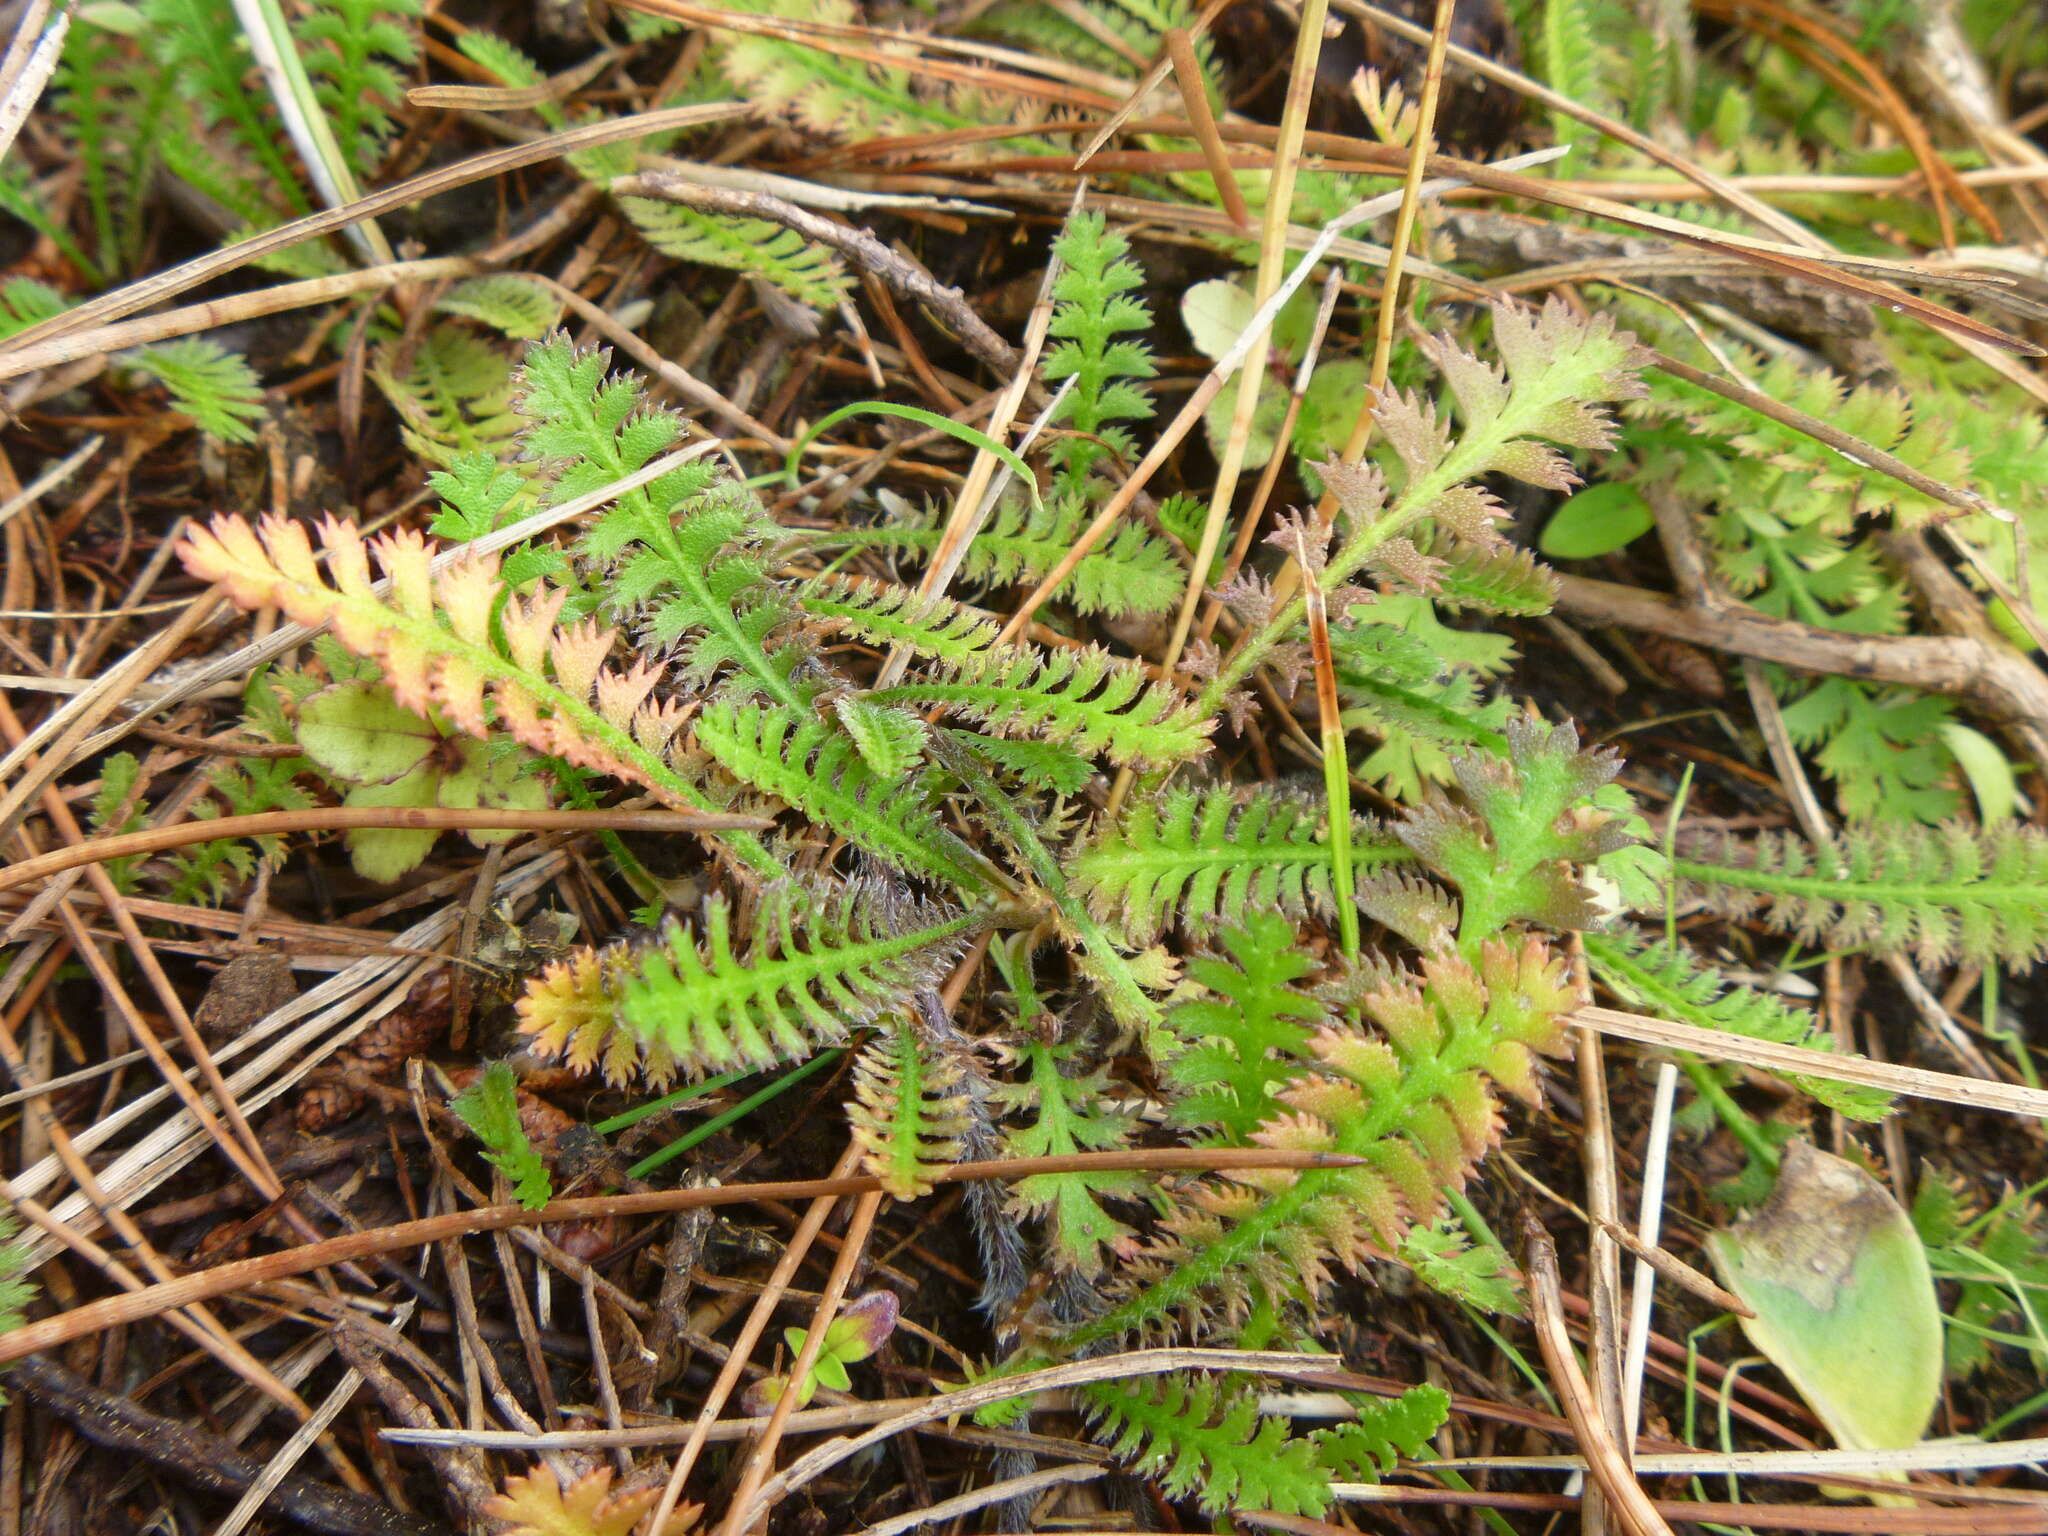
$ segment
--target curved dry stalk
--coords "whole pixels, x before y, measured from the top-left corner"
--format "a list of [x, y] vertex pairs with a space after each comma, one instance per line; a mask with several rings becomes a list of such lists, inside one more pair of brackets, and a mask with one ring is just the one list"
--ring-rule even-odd
[[149, 276], [18, 332], [0, 350], [0, 380], [16, 376], [13, 359], [30, 347], [129, 315], [295, 244], [500, 173], [560, 157], [575, 150], [738, 117], [751, 110], [748, 104], [733, 102], [668, 109], [595, 122], [499, 150], [490, 151], [419, 175], [333, 210], [311, 215]]
[[1805, 1076], [1878, 1089], [1885, 1092], [2037, 1119], [2048, 1118], [2048, 1090], [1904, 1066], [1835, 1052], [1821, 1051], [1656, 1019], [1649, 1016], [1584, 1004], [1570, 1018], [1609, 1036], [1749, 1066], [1781, 1076]]
[[[557, 1201], [537, 1210], [515, 1205], [485, 1207], [342, 1235], [325, 1241], [213, 1267], [135, 1292], [92, 1302], [0, 1335], [0, 1365], [118, 1325], [157, 1315], [166, 1310], [354, 1260], [505, 1228], [658, 1213], [763, 1200], [785, 1201], [864, 1194], [881, 1187], [879, 1178], [862, 1175], [839, 1178], [677, 1189]], [[1019, 1179], [1042, 1174], [1085, 1172], [1331, 1168], [1357, 1166], [1364, 1160], [1340, 1154], [1257, 1148], [1172, 1149], [1167, 1148], [954, 1164], [932, 1174], [934, 1183]]]
[[1192, 1369], [1243, 1371], [1284, 1376], [1328, 1367], [1328, 1356], [1276, 1351], [1188, 1348], [1157, 1348], [1077, 1361], [998, 1379], [924, 1399], [857, 1436], [833, 1440], [816, 1447], [768, 1483], [731, 1529], [744, 1529], [778, 1499], [803, 1486], [850, 1457], [924, 1423], [974, 1411], [987, 1405], [1049, 1389]]
[[340, 806], [260, 813], [193, 821], [87, 841], [0, 868], [0, 892], [75, 868], [217, 839], [371, 828], [459, 831], [574, 831], [707, 832], [769, 829], [773, 821], [756, 816], [645, 810], [497, 810], [477, 808]]

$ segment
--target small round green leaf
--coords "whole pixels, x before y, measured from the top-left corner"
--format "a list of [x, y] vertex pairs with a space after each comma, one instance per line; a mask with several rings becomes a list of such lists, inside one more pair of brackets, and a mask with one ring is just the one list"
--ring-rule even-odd
[[[545, 809], [548, 803], [547, 792], [542, 779], [521, 771], [527, 761], [517, 754], [491, 752], [484, 743], [465, 740], [458, 745], [462, 766], [441, 776], [435, 803], [445, 808], [482, 808]], [[504, 842], [519, 834], [512, 830], [473, 829], [466, 834], [478, 847]]]
[[1978, 731], [1957, 722], [1948, 722], [1939, 728], [1945, 742], [1968, 778], [1977, 802], [1982, 821], [1987, 824], [2009, 821], [2017, 814], [2018, 791], [2011, 763], [1996, 743]]
[[[431, 829], [387, 828], [350, 829], [345, 838], [356, 873], [378, 882], [392, 882], [419, 865], [428, 855], [439, 834]], [[345, 803], [352, 806], [425, 807], [434, 806], [441, 778], [431, 764], [424, 764], [388, 784], [357, 784], [346, 796]]]
[[358, 680], [334, 684], [310, 696], [300, 708], [298, 733], [300, 746], [315, 764], [337, 779], [357, 784], [391, 784], [418, 768], [441, 738], [431, 723], [396, 703], [385, 686]]
[[1620, 549], [1654, 527], [1654, 515], [1636, 489], [1623, 483], [1609, 482], [1588, 487], [1565, 501], [1552, 516], [1538, 541], [1541, 554], [1554, 559], [1590, 559]]
[[1258, 309], [1250, 291], [1229, 278], [1218, 278], [1198, 283], [1184, 293], [1181, 303], [1181, 318], [1198, 350], [1213, 360], [1221, 358], [1236, 342]]
[[1770, 1199], [1748, 1220], [1708, 1238], [1707, 1249], [1724, 1284], [1754, 1312], [1742, 1325], [1751, 1342], [1786, 1375], [1843, 1449], [1903, 1449], [1919, 1442], [1932, 1416], [1943, 1375], [1942, 1319], [1924, 1248], [1910, 1220], [1885, 1187], [1856, 1165], [1796, 1140], [1788, 1146]]

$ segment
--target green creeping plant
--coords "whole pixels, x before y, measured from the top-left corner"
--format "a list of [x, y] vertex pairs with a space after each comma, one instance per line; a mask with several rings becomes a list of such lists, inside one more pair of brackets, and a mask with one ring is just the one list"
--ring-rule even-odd
[[[642, 941], [575, 950], [530, 982], [516, 1009], [531, 1047], [624, 1087], [759, 1071], [848, 1051], [847, 1124], [866, 1167], [896, 1199], [920, 1199], [949, 1162], [1106, 1151], [1135, 1141], [1344, 1153], [1356, 1163], [1179, 1179], [1068, 1170], [964, 1196], [991, 1318], [1010, 1318], [1034, 1270], [1046, 1277], [1028, 1329], [1000, 1332], [991, 1378], [1147, 1341], [1310, 1347], [1334, 1287], [1386, 1251], [1465, 1304], [1511, 1309], [1516, 1295], [1493, 1247], [1464, 1242], [1444, 1213], [1504, 1132], [1507, 1100], [1534, 1102], [1579, 996], [1556, 935], [1582, 930], [1599, 973], [1655, 1010], [1710, 1027], [1806, 1042], [1811, 1022], [1698, 964], [1614, 934], [1606, 888], [1659, 912], [1675, 890], [1820, 942], [2027, 960], [2048, 948], [2040, 834], [1847, 831], [1833, 851], [1782, 838], [1652, 849], [1611, 755], [1495, 690], [1510, 649], [1460, 616], [1545, 612], [1554, 579], [1500, 535], [1491, 475], [1563, 492], [1615, 435], [1609, 407], [1641, 396], [1636, 343], [1607, 320], [1553, 306], [1493, 311], [1485, 355], [1443, 335], [1423, 349], [1438, 381], [1388, 391], [1377, 411], [1385, 464], [1321, 469], [1342, 510], [1328, 541], [1294, 542], [1331, 613], [1344, 728], [1378, 742], [1364, 766], [1392, 801], [1385, 818], [1332, 817], [1326, 799], [1198, 777], [1251, 673], [1300, 661], [1305, 607], [1250, 572], [1217, 594], [1240, 622], [1231, 651], [1198, 654], [1190, 690], [1102, 647], [1001, 644], [988, 613], [863, 573], [786, 575], [790, 548], [862, 546], [914, 564], [934, 548], [933, 522], [791, 535], [710, 462], [691, 463], [617, 499], [548, 563], [469, 556], [441, 564], [420, 535], [223, 519], [186, 537], [186, 566], [246, 607], [275, 607], [379, 665], [392, 712], [474, 740], [506, 740], [591, 796], [608, 780], [678, 807], [762, 813], [774, 830], [705, 835], [689, 901]], [[684, 424], [606, 357], [549, 336], [452, 410], [407, 417], [414, 431], [476, 439], [446, 462], [438, 529], [474, 540], [515, 512], [596, 492], [672, 449]], [[1260, 1416], [1250, 1382], [1188, 1374], [1085, 1388], [1082, 1409], [1105, 1444], [1213, 1510], [1244, 1501], [1312, 1514], [1434, 1433], [1446, 1404], [1426, 1387], [1318, 1432]], [[1040, 510], [995, 510], [988, 561], [961, 580], [1033, 580], [1111, 490], [1111, 443], [1150, 414], [1127, 248], [1087, 218], [1066, 233], [1054, 325], [1081, 404]], [[1157, 612], [1159, 541], [1148, 531], [1060, 597], [1082, 614]], [[985, 950], [1001, 983], [976, 996], [971, 1031], [935, 1000], [969, 946]], [[1327, 937], [1346, 908], [1387, 930], [1378, 953], [1333, 954]], [[1091, 779], [1127, 767], [1135, 778], [1117, 813], [1084, 820]], [[483, 291], [449, 325], [519, 321], [520, 297]], [[868, 657], [889, 649], [907, 660], [900, 678], [875, 689]]]

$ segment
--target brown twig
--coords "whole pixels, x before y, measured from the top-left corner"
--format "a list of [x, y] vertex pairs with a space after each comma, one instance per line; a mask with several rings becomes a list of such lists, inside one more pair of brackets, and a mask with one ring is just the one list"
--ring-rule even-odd
[[[481, 1232], [607, 1217], [658, 1213], [766, 1199], [795, 1200], [857, 1195], [881, 1187], [874, 1176], [849, 1177], [654, 1191], [559, 1201], [538, 1210], [517, 1206], [492, 1206], [347, 1234], [320, 1242], [210, 1268], [127, 1295], [105, 1298], [0, 1335], [0, 1364], [121, 1324], [259, 1284], [347, 1262]], [[1253, 1148], [1176, 1149], [1166, 1148], [979, 1162], [949, 1166], [934, 1173], [934, 1183], [1020, 1178], [1049, 1173], [1335, 1167], [1357, 1166], [1362, 1160], [1341, 1154]]]
[[[1560, 574], [1559, 609], [1577, 619], [1665, 635], [1711, 649], [1776, 662], [1798, 670], [1902, 685], [1962, 697], [1996, 718], [2040, 730], [2048, 724], [2048, 677], [2017, 651], [1964, 636], [1886, 636], [1851, 634], [1769, 616], [1731, 602], [1710, 608], [1688, 605], [1677, 598], [1605, 581]], [[2035, 764], [2048, 773], [2048, 749]]]
[[1754, 1311], [1746, 1304], [1698, 1270], [1664, 1249], [1644, 1242], [1630, 1229], [1618, 1222], [1595, 1218], [1603, 1231], [1634, 1256], [1641, 1259], [1665, 1278], [1718, 1308], [1742, 1317], [1755, 1316]]
[[370, 828], [397, 828], [455, 830], [707, 832], [726, 830], [763, 830], [773, 823], [761, 817], [664, 811], [556, 810], [498, 810], [475, 808], [340, 806], [216, 818], [97, 839], [16, 862], [0, 870], [0, 892], [81, 866], [217, 839]]
[[[410, 1428], [425, 1429], [437, 1426], [433, 1414], [419, 1397], [401, 1382], [379, 1353], [377, 1335], [354, 1319], [342, 1319], [332, 1329], [337, 1354], [362, 1376], [394, 1421]], [[433, 1446], [424, 1447], [452, 1504], [474, 1518], [493, 1491], [479, 1452], [467, 1447]]]
[[[194, 1486], [218, 1493], [239, 1494], [262, 1477], [266, 1464], [202, 1429], [148, 1412], [127, 1399], [101, 1391], [52, 1359], [34, 1358], [20, 1361], [8, 1373], [9, 1386], [95, 1443], [168, 1470]], [[337, 1536], [437, 1536], [434, 1524], [403, 1515], [372, 1498], [293, 1475], [282, 1479], [265, 1502], [298, 1525]]]

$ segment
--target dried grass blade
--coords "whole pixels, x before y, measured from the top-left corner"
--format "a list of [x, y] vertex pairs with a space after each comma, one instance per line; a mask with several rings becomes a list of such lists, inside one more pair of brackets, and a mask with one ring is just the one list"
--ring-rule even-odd
[[746, 103], [726, 102], [660, 110], [597, 122], [456, 162], [378, 191], [344, 207], [308, 216], [144, 278], [19, 332], [0, 349], [0, 358], [60, 335], [67, 335], [130, 315], [272, 253], [349, 226], [357, 222], [507, 171], [551, 160], [578, 149], [739, 117], [751, 109]]
[[2048, 1091], [1877, 1061], [1866, 1058], [1764, 1041], [1587, 1004], [1574, 1011], [1573, 1019], [1606, 1035], [1652, 1046], [1687, 1051], [1706, 1058], [1739, 1063], [1780, 1075], [1801, 1075], [1874, 1088], [1899, 1095], [2035, 1118], [2048, 1117]]

